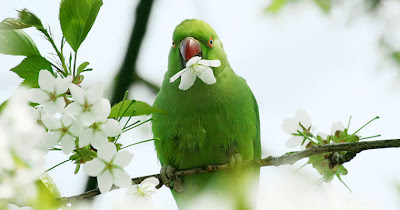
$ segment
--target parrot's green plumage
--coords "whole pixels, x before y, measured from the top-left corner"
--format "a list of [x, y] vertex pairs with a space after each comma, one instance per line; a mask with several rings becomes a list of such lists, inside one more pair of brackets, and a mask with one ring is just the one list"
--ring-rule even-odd
[[[184, 21], [177, 26], [173, 34], [173, 43], [169, 55], [168, 70], [165, 75], [162, 87], [153, 105], [162, 109], [169, 114], [153, 114], [152, 128], [154, 137], [161, 139], [155, 142], [158, 158], [163, 166], [170, 165], [178, 170], [211, 164], [229, 162], [231, 156], [238, 153], [242, 156], [243, 160], [257, 159], [261, 158], [259, 115], [256, 101], [245, 80], [234, 73], [228, 61], [220, 39], [214, 30], [206, 22], [199, 20], [192, 19]], [[196, 55], [200, 56], [208, 61], [218, 59], [221, 63], [220, 67], [212, 68], [217, 82], [211, 85], [206, 84], [198, 78], [192, 87], [185, 91], [181, 91], [178, 87], [180, 80], [170, 83], [170, 78], [185, 67], [185, 56], [191, 57]], [[186, 198], [191, 197], [205, 189], [222, 188], [217, 183], [221, 180], [234, 180], [232, 173], [226, 171], [186, 176], [182, 178], [185, 191], [180, 193], [172, 191], [179, 206]], [[181, 43], [188, 37], [194, 38], [200, 46], [201, 52], [191, 55], [181, 53]], [[259, 168], [251, 169], [251, 173], [256, 174], [258, 180]], [[237, 183], [229, 183], [233, 186]]]

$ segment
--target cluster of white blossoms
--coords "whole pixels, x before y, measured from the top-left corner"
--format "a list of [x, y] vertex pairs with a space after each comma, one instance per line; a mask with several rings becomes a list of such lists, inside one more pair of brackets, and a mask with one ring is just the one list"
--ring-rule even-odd
[[[110, 101], [102, 97], [104, 91], [100, 86], [84, 89], [73, 83], [71, 75], [65, 78], [55, 77], [48, 70], [40, 70], [38, 82], [40, 88], [27, 89], [19, 88], [14, 96], [8, 100], [7, 104], [0, 114], [0, 208], [10, 203], [20, 206], [31, 205], [37, 198], [37, 187], [35, 183], [41, 180], [41, 176], [45, 176], [45, 156], [50, 149], [62, 150], [64, 154], [69, 155], [73, 150], [90, 145], [96, 151], [97, 157], [83, 164], [83, 171], [90, 176], [96, 176], [101, 194], [110, 191], [113, 185], [129, 189], [130, 197], [150, 198], [151, 194], [155, 192], [155, 188], [159, 183], [156, 178], [145, 179], [141, 185], [133, 185], [130, 176], [124, 169], [132, 160], [133, 154], [126, 150], [117, 150], [117, 146], [109, 141], [108, 137], [116, 137], [122, 133], [122, 127], [119, 122], [114, 119], [108, 119], [111, 111]], [[28, 102], [32, 102], [36, 104], [33, 108]]]
[[[38, 82], [40, 88], [34, 88], [29, 91], [29, 101], [39, 104], [34, 111], [37, 122], [47, 131], [44, 146], [51, 148], [59, 144], [62, 150], [66, 154], [71, 153], [76, 147], [77, 142], [80, 148], [89, 144], [97, 150], [101, 145], [108, 142], [108, 137], [114, 137], [122, 133], [122, 129], [119, 123], [113, 119], [107, 119], [111, 110], [110, 102], [106, 99], [102, 98], [103, 92], [102, 87], [92, 87], [86, 90], [72, 83], [72, 77], [60, 78], [55, 78], [48, 70], [40, 70]], [[70, 100], [66, 92], [69, 90], [73, 100]]]
[[98, 86], [89, 88], [86, 90], [72, 83], [72, 77], [60, 78], [55, 78], [48, 70], [41, 70], [39, 73], [38, 83], [40, 88], [34, 88], [28, 91], [29, 101], [40, 104], [33, 109], [36, 122], [41, 126], [46, 136], [40, 146], [46, 148], [53, 148], [59, 144], [63, 153], [69, 155], [74, 149], [90, 145], [97, 150], [97, 158], [85, 163], [84, 172], [91, 176], [97, 176], [99, 187], [102, 193], [108, 192], [113, 184], [119, 187], [128, 187], [131, 185], [130, 178], [123, 168], [131, 162], [133, 155], [127, 151], [117, 151], [115, 145], [108, 141], [108, 137], [114, 137], [122, 134], [122, 128], [118, 121], [111, 119], [107, 119], [111, 111], [111, 106], [109, 100], [102, 98], [103, 92], [103, 88]]
[[[305, 137], [306, 136], [313, 133], [317, 129], [312, 124], [311, 118], [305, 110], [297, 110], [294, 118], [290, 118], [284, 119], [281, 126], [285, 133], [292, 135], [292, 137], [288, 139], [286, 143], [286, 147], [290, 148], [294, 148], [300, 146], [304, 149], [309, 142], [310, 142], [309, 138]], [[344, 125], [339, 121], [338, 121], [332, 125], [331, 131], [331, 135], [335, 135], [335, 131], [344, 131], [345, 129]], [[316, 136], [320, 136], [324, 139], [326, 139], [328, 135], [319, 131]]]
[[8, 203], [13, 203], [19, 205], [26, 205], [36, 198], [37, 194], [35, 184], [44, 171], [44, 159], [45, 153], [40, 147], [40, 142], [44, 135], [43, 130], [35, 122], [31, 113], [31, 108], [25, 98], [28, 90], [22, 88], [18, 89], [13, 97], [9, 99], [5, 108], [0, 115], [0, 207]]
[[205, 83], [210, 85], [216, 83], [216, 79], [213, 73], [213, 70], [209, 67], [219, 67], [222, 63], [218, 60], [205, 60], [198, 56], [195, 56], [189, 60], [186, 64], [186, 68], [178, 72], [173, 76], [170, 79], [170, 83], [174, 82], [176, 80], [180, 77], [181, 77], [181, 81], [179, 87], [180, 90], [188, 90], [194, 84], [197, 77], [198, 77]]

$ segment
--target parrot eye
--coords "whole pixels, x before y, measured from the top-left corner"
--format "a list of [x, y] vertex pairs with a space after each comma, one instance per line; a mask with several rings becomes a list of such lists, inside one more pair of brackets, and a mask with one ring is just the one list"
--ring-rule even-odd
[[176, 45], [174, 41], [172, 41], [172, 47], [175, 48], [176, 48]]
[[213, 47], [214, 43], [213, 38], [210, 38], [208, 42], [208, 46], [211, 47]]

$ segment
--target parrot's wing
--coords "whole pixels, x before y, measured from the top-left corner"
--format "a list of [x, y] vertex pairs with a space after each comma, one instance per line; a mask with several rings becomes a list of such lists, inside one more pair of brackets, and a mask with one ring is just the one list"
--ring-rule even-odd
[[254, 106], [256, 117], [256, 136], [254, 140], [253, 138], [253, 148], [254, 154], [253, 158], [256, 159], [260, 159], [261, 157], [261, 147], [260, 130], [260, 125], [259, 112], [257, 103], [255, 98], [253, 94]]

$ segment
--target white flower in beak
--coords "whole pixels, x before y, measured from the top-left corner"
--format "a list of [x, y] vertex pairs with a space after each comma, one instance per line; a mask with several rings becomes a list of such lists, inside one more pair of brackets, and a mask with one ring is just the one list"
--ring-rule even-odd
[[181, 77], [181, 81], [179, 87], [180, 90], [188, 90], [194, 83], [196, 79], [196, 77], [198, 77], [205, 83], [210, 85], [216, 83], [216, 80], [213, 71], [210, 67], [219, 67], [222, 63], [218, 60], [202, 60], [202, 58], [198, 56], [195, 56], [189, 60], [186, 64], [186, 68], [180, 71], [170, 78], [170, 83], [174, 82], [176, 80], [180, 77]]

